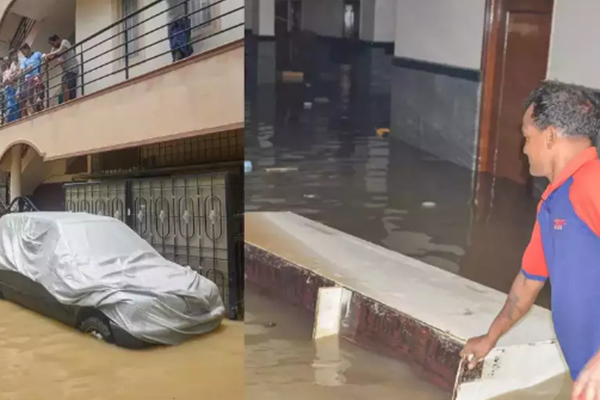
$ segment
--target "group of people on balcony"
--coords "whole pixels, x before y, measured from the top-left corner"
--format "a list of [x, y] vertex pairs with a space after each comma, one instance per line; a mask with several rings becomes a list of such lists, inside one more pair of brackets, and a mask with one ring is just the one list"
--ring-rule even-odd
[[[62, 102], [59, 98], [59, 103], [76, 98], [77, 94], [77, 80], [79, 72], [79, 64], [74, 50], [69, 41], [53, 34], [48, 40], [52, 50], [45, 55], [38, 51], [33, 51], [27, 43], [20, 46], [19, 51], [22, 57], [19, 57], [17, 50], [11, 49], [6, 58], [0, 58], [0, 69], [2, 73], [1, 85], [3, 89], [2, 113], [4, 122], [11, 122], [23, 117], [31, 115], [44, 109], [44, 102], [46, 95], [46, 87], [45, 78], [42, 73], [42, 67], [54, 60], [58, 60], [62, 70], [61, 82], [62, 94]], [[50, 78], [57, 73], [49, 73]], [[49, 71], [55, 68], [50, 66]]]

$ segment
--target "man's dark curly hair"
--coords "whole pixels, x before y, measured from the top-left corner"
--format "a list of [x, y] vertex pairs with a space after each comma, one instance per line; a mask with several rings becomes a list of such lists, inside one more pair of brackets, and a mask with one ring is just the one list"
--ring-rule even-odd
[[532, 117], [538, 129], [543, 130], [551, 126], [557, 129], [559, 135], [569, 137], [587, 137], [594, 143], [600, 129], [600, 99], [597, 93], [584, 87], [552, 81], [545, 81], [539, 87], [532, 91], [525, 103], [526, 107], [533, 105]]

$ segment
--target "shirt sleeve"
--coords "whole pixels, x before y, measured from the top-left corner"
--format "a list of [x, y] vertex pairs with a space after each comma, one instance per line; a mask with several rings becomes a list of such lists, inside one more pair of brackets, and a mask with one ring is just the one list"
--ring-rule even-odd
[[521, 271], [524, 276], [529, 279], [539, 281], [546, 281], [548, 277], [548, 272], [543, 248], [540, 228], [538, 222], [535, 223], [530, 241], [524, 253], [522, 261], [522, 267]]

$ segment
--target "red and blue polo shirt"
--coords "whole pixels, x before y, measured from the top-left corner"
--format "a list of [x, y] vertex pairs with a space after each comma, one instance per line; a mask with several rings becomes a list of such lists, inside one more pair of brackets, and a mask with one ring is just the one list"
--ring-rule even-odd
[[552, 286], [551, 294], [552, 314], [556, 335], [570, 370], [571, 375], [575, 380], [586, 364], [600, 348], [600, 163], [596, 149], [592, 147], [582, 152], [571, 161], [545, 191], [538, 206], [537, 217], [530, 242], [523, 256], [522, 273], [529, 279], [544, 281], [549, 278]]

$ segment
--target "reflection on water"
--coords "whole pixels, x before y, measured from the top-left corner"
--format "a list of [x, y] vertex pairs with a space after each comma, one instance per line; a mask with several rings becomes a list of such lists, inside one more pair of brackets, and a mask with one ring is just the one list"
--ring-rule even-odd
[[337, 400], [369, 400], [374, 399], [383, 400], [409, 399], [414, 400], [448, 400], [452, 395], [416, 378], [409, 366], [371, 353], [334, 338], [323, 339], [315, 342], [311, 341], [312, 329], [312, 317], [304, 311], [261, 295], [253, 287], [246, 289], [245, 299], [246, 309], [246, 399], [251, 400]]
[[36, 400], [40, 399], [73, 400], [184, 400], [210, 399], [237, 400], [243, 398], [243, 324], [226, 321], [224, 327], [213, 334], [201, 337], [176, 347], [163, 347], [139, 351], [127, 350], [103, 343], [6, 301], [0, 301], [0, 374], [2, 378], [0, 400]]
[[[401, 131], [382, 137], [377, 134], [377, 128], [390, 127], [390, 92], [391, 56], [376, 48], [363, 48], [351, 57], [337, 57], [329, 44], [315, 41], [302, 52], [306, 57], [294, 70], [304, 70], [305, 81], [300, 83], [263, 82], [258, 70], [264, 70], [270, 43], [255, 43], [250, 37], [247, 42], [246, 129], [245, 146], [247, 159], [253, 161], [254, 171], [245, 177], [246, 211], [293, 211], [351, 234], [500, 290], [507, 291], [520, 268], [522, 253], [529, 239], [534, 220], [537, 200], [528, 194], [524, 187], [483, 174], [478, 176], [466, 169], [434, 157], [407, 145], [397, 138]], [[548, 289], [542, 293], [538, 304], [549, 306]], [[272, 167], [290, 168], [286, 172], [268, 171]]]

